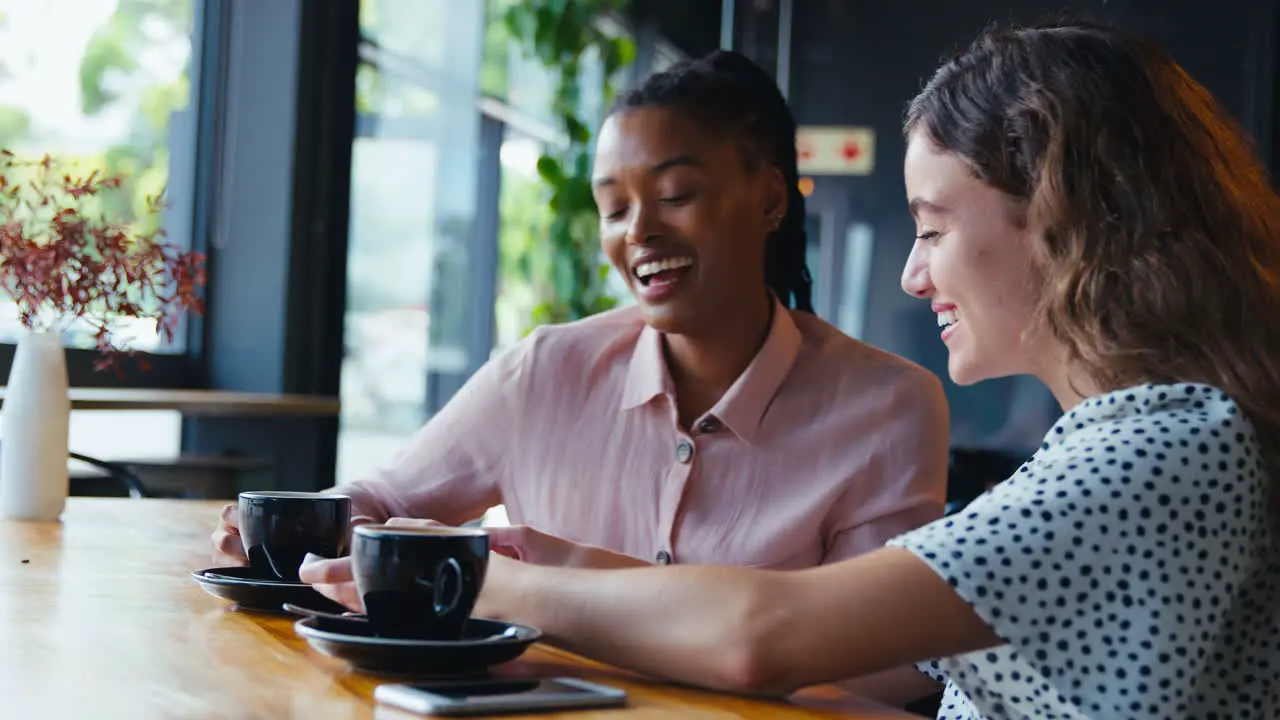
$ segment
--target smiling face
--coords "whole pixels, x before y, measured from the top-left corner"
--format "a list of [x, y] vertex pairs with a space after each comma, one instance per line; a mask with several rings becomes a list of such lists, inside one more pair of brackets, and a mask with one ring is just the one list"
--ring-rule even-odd
[[749, 167], [741, 147], [730, 138], [706, 132], [696, 121], [674, 109], [657, 107], [632, 109], [612, 115], [603, 123], [597, 144], [592, 186], [599, 211], [602, 248], [637, 299], [645, 322], [663, 332], [690, 335], [706, 332], [732, 316], [737, 305], [766, 295], [764, 260], [766, 238], [786, 210], [785, 184], [776, 168], [763, 165], [757, 169]]
[[939, 150], [919, 128], [910, 135], [904, 169], [908, 199], [916, 227], [916, 238], [902, 276], [902, 288], [911, 295], [930, 300], [942, 328], [941, 337], [949, 351], [949, 374], [956, 383], [964, 385], [991, 378], [1020, 374], [1041, 374], [1049, 344], [1032, 342], [1044, 334], [1031, 332], [1037, 296], [1037, 278], [1032, 253], [1033, 233], [1021, 224], [1022, 210], [1018, 201], [976, 178], [966, 163], [955, 154]]

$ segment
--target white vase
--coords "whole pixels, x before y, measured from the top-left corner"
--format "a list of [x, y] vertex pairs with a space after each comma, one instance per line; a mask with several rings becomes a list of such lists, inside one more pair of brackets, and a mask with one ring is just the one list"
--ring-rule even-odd
[[70, 406], [65, 351], [56, 333], [31, 332], [18, 341], [0, 412], [0, 518], [48, 521], [57, 520], [65, 507], [69, 482], [68, 471]]

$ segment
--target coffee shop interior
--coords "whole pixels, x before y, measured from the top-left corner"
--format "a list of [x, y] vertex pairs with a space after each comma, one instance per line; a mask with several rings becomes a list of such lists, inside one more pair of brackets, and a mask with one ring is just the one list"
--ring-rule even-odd
[[[46, 0], [0, 3], [0, 144], [23, 158], [44, 155], [121, 175], [134, 212], [145, 195], [164, 188], [163, 226], [171, 243], [206, 258], [201, 307], [185, 310], [168, 338], [154, 319], [120, 317], [115, 332], [136, 354], [102, 371], [92, 324], [71, 324], [63, 334], [71, 398], [69, 494], [226, 499], [245, 489], [315, 490], [364, 477], [389, 461], [484, 362], [542, 323], [571, 320], [629, 300], [618, 278], [601, 273], [602, 257], [555, 241], [557, 229], [547, 202], [556, 180], [538, 173], [540, 155], [570, 153], [582, 139], [565, 134], [566, 112], [593, 130], [612, 95], [650, 72], [723, 46], [740, 50], [773, 73], [799, 121], [801, 141], [835, 137], [839, 148], [801, 156], [801, 186], [807, 200], [808, 259], [817, 314], [855, 338], [913, 360], [943, 378], [953, 423], [949, 502], [960, 503], [1001, 478], [1032, 451], [1060, 411], [1035, 380], [1014, 377], [962, 388], [949, 381], [931, 309], [900, 292], [899, 277], [913, 228], [902, 197], [902, 107], [942, 56], [994, 19], [1031, 21], [1065, 9], [1057, 3], [812, 0], [631, 0], [592, 17], [591, 26], [623, 52], [609, 62], [589, 42], [570, 65], [529, 52], [516, 0], [271, 0]], [[1238, 0], [1211, 3], [1107, 0], [1066, 7], [1140, 32], [1165, 46], [1234, 113], [1274, 167], [1276, 3]], [[17, 304], [8, 296], [0, 306], [0, 373], [8, 376], [23, 329]], [[556, 102], [568, 75], [576, 85], [576, 103]], [[577, 262], [590, 272], [567, 276], [556, 268]]]
[[[725, 47], [740, 52], [769, 73], [797, 120], [798, 183], [778, 183], [804, 197], [804, 244], [815, 314], [844, 334], [918, 365], [942, 382], [950, 420], [945, 512], [954, 513], [1016, 471], [1062, 414], [1057, 400], [1036, 378], [1015, 375], [962, 386], [949, 379], [945, 313], [903, 292], [903, 270], [917, 233], [904, 191], [903, 110], [940, 63], [994, 21], [1029, 22], [1071, 14], [1120, 26], [1159, 43], [1234, 116], [1272, 173], [1280, 166], [1280, 2], [1269, 0], [698, 0], [0, 0], [0, 378], [0, 707], [34, 717], [371, 717], [388, 669], [468, 674], [523, 656], [517, 667], [624, 689], [658, 716], [835, 717], [812, 708], [857, 696], [835, 686], [806, 687], [794, 706], [766, 698], [712, 693], [608, 669], [613, 660], [546, 643], [541, 629], [471, 615], [490, 562], [535, 567], [491, 554], [490, 538], [522, 530], [517, 497], [495, 506], [490, 493], [441, 527], [387, 528], [353, 511], [377, 492], [313, 493], [378, 474], [486, 367], [541, 326], [573, 322], [636, 302], [606, 257], [589, 175], [594, 141], [615, 97], [653, 73]], [[703, 491], [709, 554], [753, 535], [715, 491]], [[694, 445], [661, 435], [662, 479], [688, 472]], [[794, 483], [765, 503], [759, 527], [785, 534]], [[672, 565], [671, 524], [639, 564]], [[938, 431], [929, 472], [937, 507], [945, 446]], [[411, 505], [376, 499], [393, 526]], [[449, 444], [485, 435], [474, 415]], [[819, 425], [807, 404], [780, 424]], [[434, 571], [396, 577], [398, 557]], [[676, 557], [668, 576], [707, 566]], [[943, 699], [939, 694], [910, 709], [931, 714]], [[716, 432], [680, 416], [681, 431]], [[347, 562], [356, 579], [325, 574]], [[683, 491], [661, 479], [663, 499]], [[356, 603], [337, 593], [363, 587]], [[583, 523], [609, 520], [590, 508]]]

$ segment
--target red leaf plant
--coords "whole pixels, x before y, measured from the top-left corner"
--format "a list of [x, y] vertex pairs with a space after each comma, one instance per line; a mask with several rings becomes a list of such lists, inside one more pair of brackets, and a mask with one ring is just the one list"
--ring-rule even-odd
[[[94, 171], [83, 177], [59, 170], [59, 164], [47, 155], [37, 161], [21, 160], [8, 150], [0, 150], [0, 288], [16, 302], [21, 323], [30, 330], [62, 333], [76, 320], [89, 324], [102, 357], [94, 364], [98, 371], [114, 367], [119, 373], [118, 355], [135, 355], [113, 336], [113, 321], [124, 318], [156, 320], [158, 332], [170, 343], [185, 311], [203, 314], [204, 304], [198, 292], [206, 280], [203, 255], [168, 242], [158, 220], [164, 208], [162, 195], [147, 198], [145, 211], [133, 223], [106, 218], [98, 199], [122, 188], [123, 178]], [[144, 358], [138, 358], [142, 370], [149, 368]]]

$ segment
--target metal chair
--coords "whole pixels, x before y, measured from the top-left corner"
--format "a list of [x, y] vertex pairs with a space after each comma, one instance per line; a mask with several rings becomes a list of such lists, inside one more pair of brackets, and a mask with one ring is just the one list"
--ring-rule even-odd
[[[74, 452], [69, 452], [69, 458], [89, 465], [103, 471], [127, 493], [128, 497], [137, 499], [146, 498], [151, 496], [145, 485], [137, 475], [128, 468], [118, 463], [102, 460]], [[0, 444], [0, 452], [2, 452], [2, 444]]]
[[78, 453], [69, 452], [70, 458], [84, 463], [102, 470], [119, 483], [127, 491], [129, 498], [140, 499], [150, 497], [150, 493], [137, 474], [123, 464], [98, 459]]

